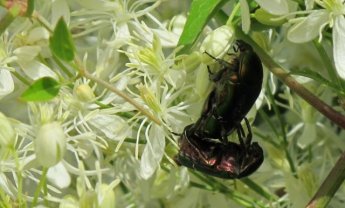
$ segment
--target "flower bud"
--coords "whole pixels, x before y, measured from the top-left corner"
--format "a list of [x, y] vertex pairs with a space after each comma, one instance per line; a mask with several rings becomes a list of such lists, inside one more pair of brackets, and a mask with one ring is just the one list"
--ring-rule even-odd
[[70, 195], [67, 195], [63, 197], [63, 201], [62, 199], [59, 206], [59, 208], [77, 208], [79, 207], [79, 203], [78, 202], [74, 197]]
[[111, 186], [104, 184], [102, 184], [100, 188], [101, 196], [102, 196], [100, 201], [99, 202], [99, 206], [100, 208], [115, 207], [115, 195], [114, 191], [113, 191]]
[[82, 102], [87, 102], [91, 101], [95, 99], [95, 96], [93, 91], [90, 87], [90, 86], [86, 84], [82, 84], [77, 87], [76, 86], [75, 93], [79, 100], [84, 101]]
[[200, 65], [202, 55], [200, 52], [196, 51], [195, 51], [192, 53], [187, 55], [183, 55], [179, 57], [178, 58], [176, 66], [177, 69], [182, 69], [187, 72], [190, 72], [198, 68]]
[[12, 145], [14, 141], [15, 136], [15, 132], [8, 119], [5, 115], [0, 112], [0, 130], [1, 128], [0, 135], [0, 146], [6, 147]]
[[95, 191], [88, 191], [84, 192], [81, 196], [79, 200], [79, 207], [81, 207], [90, 208], [97, 207], [98, 204], [97, 199], [97, 195]]
[[41, 126], [37, 133], [37, 137], [34, 141], [35, 152], [36, 154], [36, 158], [39, 164], [45, 167], [50, 167], [56, 164], [63, 158], [66, 148], [66, 139], [63, 130], [61, 126], [58, 122], [51, 122], [53, 123], [48, 123]]
[[209, 34], [205, 39], [201, 45], [200, 50], [200, 52], [204, 53], [202, 58], [202, 62], [207, 65], [211, 63], [212, 59], [211, 57], [206, 54], [203, 52], [206, 52], [210, 54], [215, 57], [221, 57], [228, 51], [231, 44], [234, 40], [234, 32], [232, 28], [226, 25], [225, 25], [218, 28]]
[[174, 17], [173, 18], [170, 24], [170, 27], [173, 33], [174, 32], [176, 34], [181, 35], [185, 24], [186, 22], [186, 17], [183, 15], [178, 15]]

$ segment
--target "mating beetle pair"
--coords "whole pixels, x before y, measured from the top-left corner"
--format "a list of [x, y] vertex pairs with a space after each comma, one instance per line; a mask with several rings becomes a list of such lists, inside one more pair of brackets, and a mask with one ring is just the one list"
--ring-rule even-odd
[[[220, 64], [221, 68], [217, 73], [210, 73], [210, 77], [215, 83], [215, 87], [206, 100], [201, 116], [197, 122], [186, 127], [180, 139], [180, 151], [175, 160], [180, 164], [214, 176], [228, 179], [239, 178], [247, 176], [254, 172], [263, 163], [263, 152], [260, 146], [255, 142], [251, 142], [252, 136], [249, 123], [245, 116], [255, 102], [261, 90], [263, 72], [261, 62], [259, 58], [248, 44], [239, 40], [236, 43], [239, 54], [233, 56], [229, 62], [214, 57], [207, 53]], [[239, 144], [227, 141], [227, 136], [231, 134], [234, 130], [237, 130]], [[246, 136], [240, 123], [244, 118], [248, 129], [248, 135]]]

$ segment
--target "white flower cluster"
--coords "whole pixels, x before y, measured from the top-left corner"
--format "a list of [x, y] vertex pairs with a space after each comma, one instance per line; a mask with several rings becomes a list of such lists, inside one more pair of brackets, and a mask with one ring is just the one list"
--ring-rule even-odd
[[[154, 114], [163, 124], [158, 125], [141, 114], [121, 97], [112, 93], [107, 89], [82, 77], [75, 77], [76, 73], [73, 68], [55, 58], [49, 50], [49, 31], [44, 27], [28, 21], [18, 21], [15, 27], [7, 30], [0, 41], [0, 99], [1, 107], [0, 122], [1, 130], [0, 139], [1, 157], [0, 187], [7, 194], [14, 197], [25, 193], [25, 201], [35, 204], [43, 200], [60, 203], [60, 207], [71, 206], [77, 207], [91, 203], [99, 207], [114, 207], [115, 201], [113, 189], [121, 182], [132, 188], [131, 193], [144, 189], [146, 180], [159, 180], [166, 196], [174, 196], [174, 190], [186, 187], [188, 180], [186, 169], [176, 167], [172, 157], [177, 151], [177, 142], [172, 133], [181, 133], [186, 125], [192, 122], [198, 117], [208, 89], [208, 78], [206, 65], [201, 64], [201, 53], [195, 53], [189, 56], [177, 56], [175, 49], [186, 18], [180, 15], [168, 22], [161, 22], [153, 15], [154, 11], [161, 2], [156, 0], [134, 1], [99, 1], [93, 0], [69, 2], [64, 0], [51, 3], [43, 1], [35, 9], [52, 29], [60, 16], [64, 17], [70, 28], [76, 45], [78, 55], [82, 57], [84, 65], [91, 75], [102, 79], [127, 94], [135, 101]], [[49, 102], [27, 103], [20, 101], [19, 97], [29, 84], [44, 77], [51, 77], [61, 84], [59, 95]], [[49, 184], [47, 197], [33, 195], [39, 188], [41, 177], [46, 177]], [[20, 190], [7, 175], [12, 175], [14, 181], [21, 181], [30, 186]], [[57, 197], [63, 190], [75, 190], [77, 195], [66, 195], [62, 198]], [[156, 189], [149, 193], [162, 195], [162, 190]], [[161, 163], [170, 168], [168, 172], [162, 170]], [[201, 73], [205, 75], [202, 81], [197, 75]], [[51, 14], [51, 19], [46, 18]]]

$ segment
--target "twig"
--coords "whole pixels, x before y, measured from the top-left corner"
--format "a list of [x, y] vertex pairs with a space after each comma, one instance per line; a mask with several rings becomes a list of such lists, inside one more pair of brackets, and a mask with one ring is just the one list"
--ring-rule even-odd
[[137, 110], [146, 116], [154, 122], [159, 125], [161, 125], [162, 124], [160, 120], [147, 110], [141, 105], [135, 101], [127, 95], [121, 91], [117, 89], [113, 86], [107, 82], [97, 77], [93, 76], [86, 71], [87, 70], [83, 68], [79, 61], [76, 61], [77, 64], [79, 69], [80, 74], [85, 77], [105, 87], [116, 94], [121, 97], [136, 108]]
[[321, 185], [316, 193], [310, 201], [307, 206], [307, 208], [326, 207], [327, 207], [327, 205], [333, 197], [337, 190], [339, 189], [343, 182], [345, 178], [345, 152], [343, 152], [343, 153], [334, 166], [329, 174]]

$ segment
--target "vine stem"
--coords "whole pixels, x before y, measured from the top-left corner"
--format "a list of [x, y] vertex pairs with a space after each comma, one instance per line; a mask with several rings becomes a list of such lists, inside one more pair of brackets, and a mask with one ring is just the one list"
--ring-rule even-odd
[[341, 156], [336, 163], [329, 174], [321, 185], [318, 190], [310, 201], [306, 207], [309, 208], [316, 208], [327, 207], [327, 205], [331, 200], [338, 189], [339, 189], [343, 182], [345, 178], [345, 152], [343, 152]]
[[150, 112], [141, 105], [126, 94], [116, 88], [109, 83], [103, 80], [88, 73], [87, 70], [82, 67], [82, 65], [80, 61], [76, 58], [75, 61], [77, 64], [78, 69], [80, 74], [85, 77], [95, 82], [108, 89], [114, 93], [121, 97], [136, 108], [137, 110], [154, 122], [159, 125], [163, 124], [161, 122], [161, 121]]
[[286, 85], [302, 98], [317, 110], [330, 120], [339, 126], [343, 129], [345, 129], [345, 117], [335, 110], [330, 106], [321, 100], [302, 85], [299, 83], [267, 54], [264, 50], [253, 41], [248, 35], [244, 34], [240, 28], [235, 28], [235, 33], [238, 38], [243, 40], [252, 46], [254, 50], [258, 55], [262, 61], [265, 66]]

